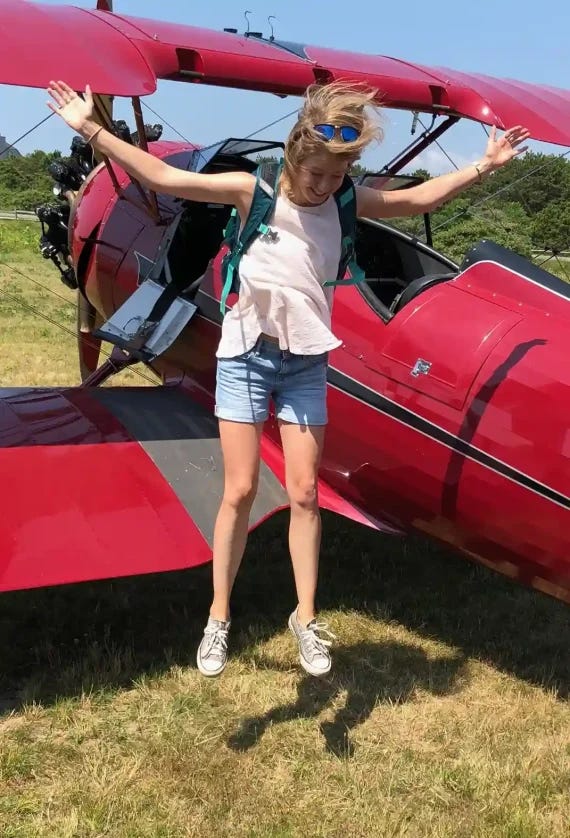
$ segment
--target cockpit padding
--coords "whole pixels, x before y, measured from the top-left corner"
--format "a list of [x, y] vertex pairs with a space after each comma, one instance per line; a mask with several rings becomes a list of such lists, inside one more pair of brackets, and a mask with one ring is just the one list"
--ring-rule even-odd
[[490, 261], [497, 263], [512, 271], [520, 274], [532, 281], [565, 297], [570, 298], [570, 285], [563, 280], [535, 265], [527, 259], [519, 254], [490, 240], [481, 241], [468, 251], [461, 265], [461, 271], [463, 272], [476, 263]]

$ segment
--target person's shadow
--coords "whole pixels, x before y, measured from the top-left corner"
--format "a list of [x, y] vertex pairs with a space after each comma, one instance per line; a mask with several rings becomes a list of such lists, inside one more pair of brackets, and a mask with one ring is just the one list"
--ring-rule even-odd
[[[328, 707], [337, 701], [342, 694], [347, 693], [344, 705], [337, 709], [332, 720], [321, 721], [320, 726], [327, 751], [339, 757], [346, 758], [354, 756], [355, 747], [350, 737], [351, 731], [367, 720], [377, 705], [383, 703], [394, 705], [415, 699], [419, 690], [439, 695], [450, 693], [464, 681], [465, 656], [459, 654], [430, 660], [423, 651], [415, 646], [393, 641], [377, 644], [366, 642], [340, 647], [335, 651], [333, 671], [330, 676], [319, 678], [307, 675], [301, 678], [297, 685], [297, 699], [293, 703], [276, 706], [264, 714], [243, 719], [239, 727], [228, 739], [227, 744], [233, 750], [246, 751], [258, 743], [269, 726], [288, 722], [301, 718], [316, 718]], [[278, 667], [264, 659], [265, 666]]]
[[[445, 691], [460, 688], [458, 675], [465, 659], [482, 660], [506, 674], [550, 691], [561, 702], [570, 698], [570, 633], [568, 605], [524, 588], [419, 537], [389, 538], [332, 515], [326, 514], [318, 611], [340, 614], [350, 612], [372, 621], [370, 625], [395, 624], [410, 634], [410, 645], [389, 643], [374, 645], [369, 636], [350, 636], [354, 623], [348, 619], [333, 647], [333, 674], [325, 681], [300, 684], [298, 700], [291, 706], [270, 711], [271, 717], [258, 722], [258, 729], [297, 712], [314, 718], [333, 701], [335, 708], [347, 691], [346, 707], [335, 718], [336, 729], [353, 728], [370, 713], [375, 701], [412, 700], [415, 687]], [[211, 566], [194, 570], [0, 594], [0, 718], [35, 702], [45, 706], [92, 691], [128, 689], [143, 676], [158, 677], [175, 666], [194, 668], [211, 595]], [[296, 599], [285, 537], [287, 518], [285, 512], [252, 533], [234, 595], [231, 656], [263, 666], [274, 666], [275, 661], [256, 660], [257, 650], [283, 630]], [[459, 653], [456, 663], [432, 664], [418, 651], [424, 637], [447, 645], [446, 655]], [[324, 726], [331, 743], [331, 728]]]

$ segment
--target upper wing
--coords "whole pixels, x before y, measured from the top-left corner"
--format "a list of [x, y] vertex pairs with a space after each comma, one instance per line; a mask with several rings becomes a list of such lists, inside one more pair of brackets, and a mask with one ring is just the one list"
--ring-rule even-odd
[[154, 92], [158, 78], [267, 91], [283, 95], [301, 95], [311, 82], [340, 79], [364, 81], [377, 88], [385, 106], [436, 113], [452, 113], [502, 128], [519, 123], [525, 125], [534, 139], [570, 146], [570, 92], [556, 88], [419, 65], [386, 56], [366, 55], [202, 29], [182, 24], [173, 24], [66, 6], [47, 6], [20, 0], [3, 0], [0, 21], [0, 82], [44, 88], [51, 78], [63, 78], [74, 88], [82, 91], [88, 82], [97, 93], [134, 96]]
[[122, 96], [131, 96], [152, 93], [156, 88], [156, 75], [133, 41], [117, 28], [117, 22], [109, 13], [93, 12], [71, 6], [50, 6], [19, 0], [3, 0], [0, 13], [0, 83], [45, 88], [51, 79], [64, 79], [77, 90], [84, 90], [86, 83], [91, 83], [94, 91]]
[[[495, 124], [502, 129], [517, 124], [527, 126], [533, 139], [564, 145], [570, 144], [570, 91], [543, 85], [537, 85], [510, 79], [499, 79], [481, 74], [471, 73], [467, 74], [445, 68], [435, 68], [437, 72], [448, 79], [453, 91], [453, 105], [458, 113], [464, 114], [487, 124]], [[482, 107], [482, 115], [477, 117], [477, 111]]]

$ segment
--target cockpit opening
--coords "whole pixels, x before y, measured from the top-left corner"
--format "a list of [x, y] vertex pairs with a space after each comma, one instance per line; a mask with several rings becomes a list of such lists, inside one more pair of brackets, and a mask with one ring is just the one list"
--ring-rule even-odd
[[[182, 201], [183, 210], [174, 236], [168, 252], [168, 257], [171, 274], [178, 287], [184, 287], [184, 295], [191, 298], [197, 290], [209, 264], [219, 251], [223, 240], [223, 233], [233, 207], [223, 204]], [[229, 139], [207, 148], [194, 151], [187, 170], [208, 174], [235, 171], [254, 172], [258, 164], [256, 157], [275, 151], [280, 158], [282, 154], [282, 144], [268, 141]]]
[[[360, 219], [357, 226], [356, 253], [358, 263], [365, 273], [367, 282], [357, 286], [365, 298], [383, 319], [387, 320], [403, 305], [426, 286], [452, 278], [458, 271], [457, 266], [421, 241], [382, 222]], [[228, 205], [184, 201], [182, 213], [168, 252], [168, 260], [171, 274], [178, 287], [183, 287], [184, 296], [192, 298], [197, 290], [209, 264], [219, 251], [231, 209]], [[256, 157], [273, 153], [280, 158], [282, 150], [281, 144], [261, 141], [230, 139], [209, 148], [195, 151], [188, 165], [189, 170], [211, 173], [239, 170], [253, 172], [258, 164]]]
[[434, 284], [454, 278], [458, 272], [457, 265], [419, 240], [382, 222], [362, 219], [358, 221], [356, 244], [357, 262], [365, 273], [366, 282], [358, 286], [365, 298], [383, 319], [387, 320], [416, 295]]

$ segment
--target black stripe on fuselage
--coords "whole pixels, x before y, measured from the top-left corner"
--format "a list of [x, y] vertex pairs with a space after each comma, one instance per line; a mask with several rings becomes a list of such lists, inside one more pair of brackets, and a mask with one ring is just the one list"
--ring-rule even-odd
[[[468, 442], [382, 395], [335, 368], [329, 366], [328, 375], [328, 383], [345, 394], [356, 399], [389, 417], [444, 445], [453, 451], [493, 471], [566, 509], [570, 509], [570, 498], [474, 446]], [[219, 309], [219, 301], [202, 291], [208, 302], [204, 308], [203, 299], [200, 306], [202, 317], [220, 326], [221, 316]]]
[[498, 459], [490, 455], [410, 410], [398, 404], [331, 366], [328, 373], [328, 382], [332, 387], [426, 436], [473, 461], [565, 508], [570, 510], [570, 498], [545, 485]]

